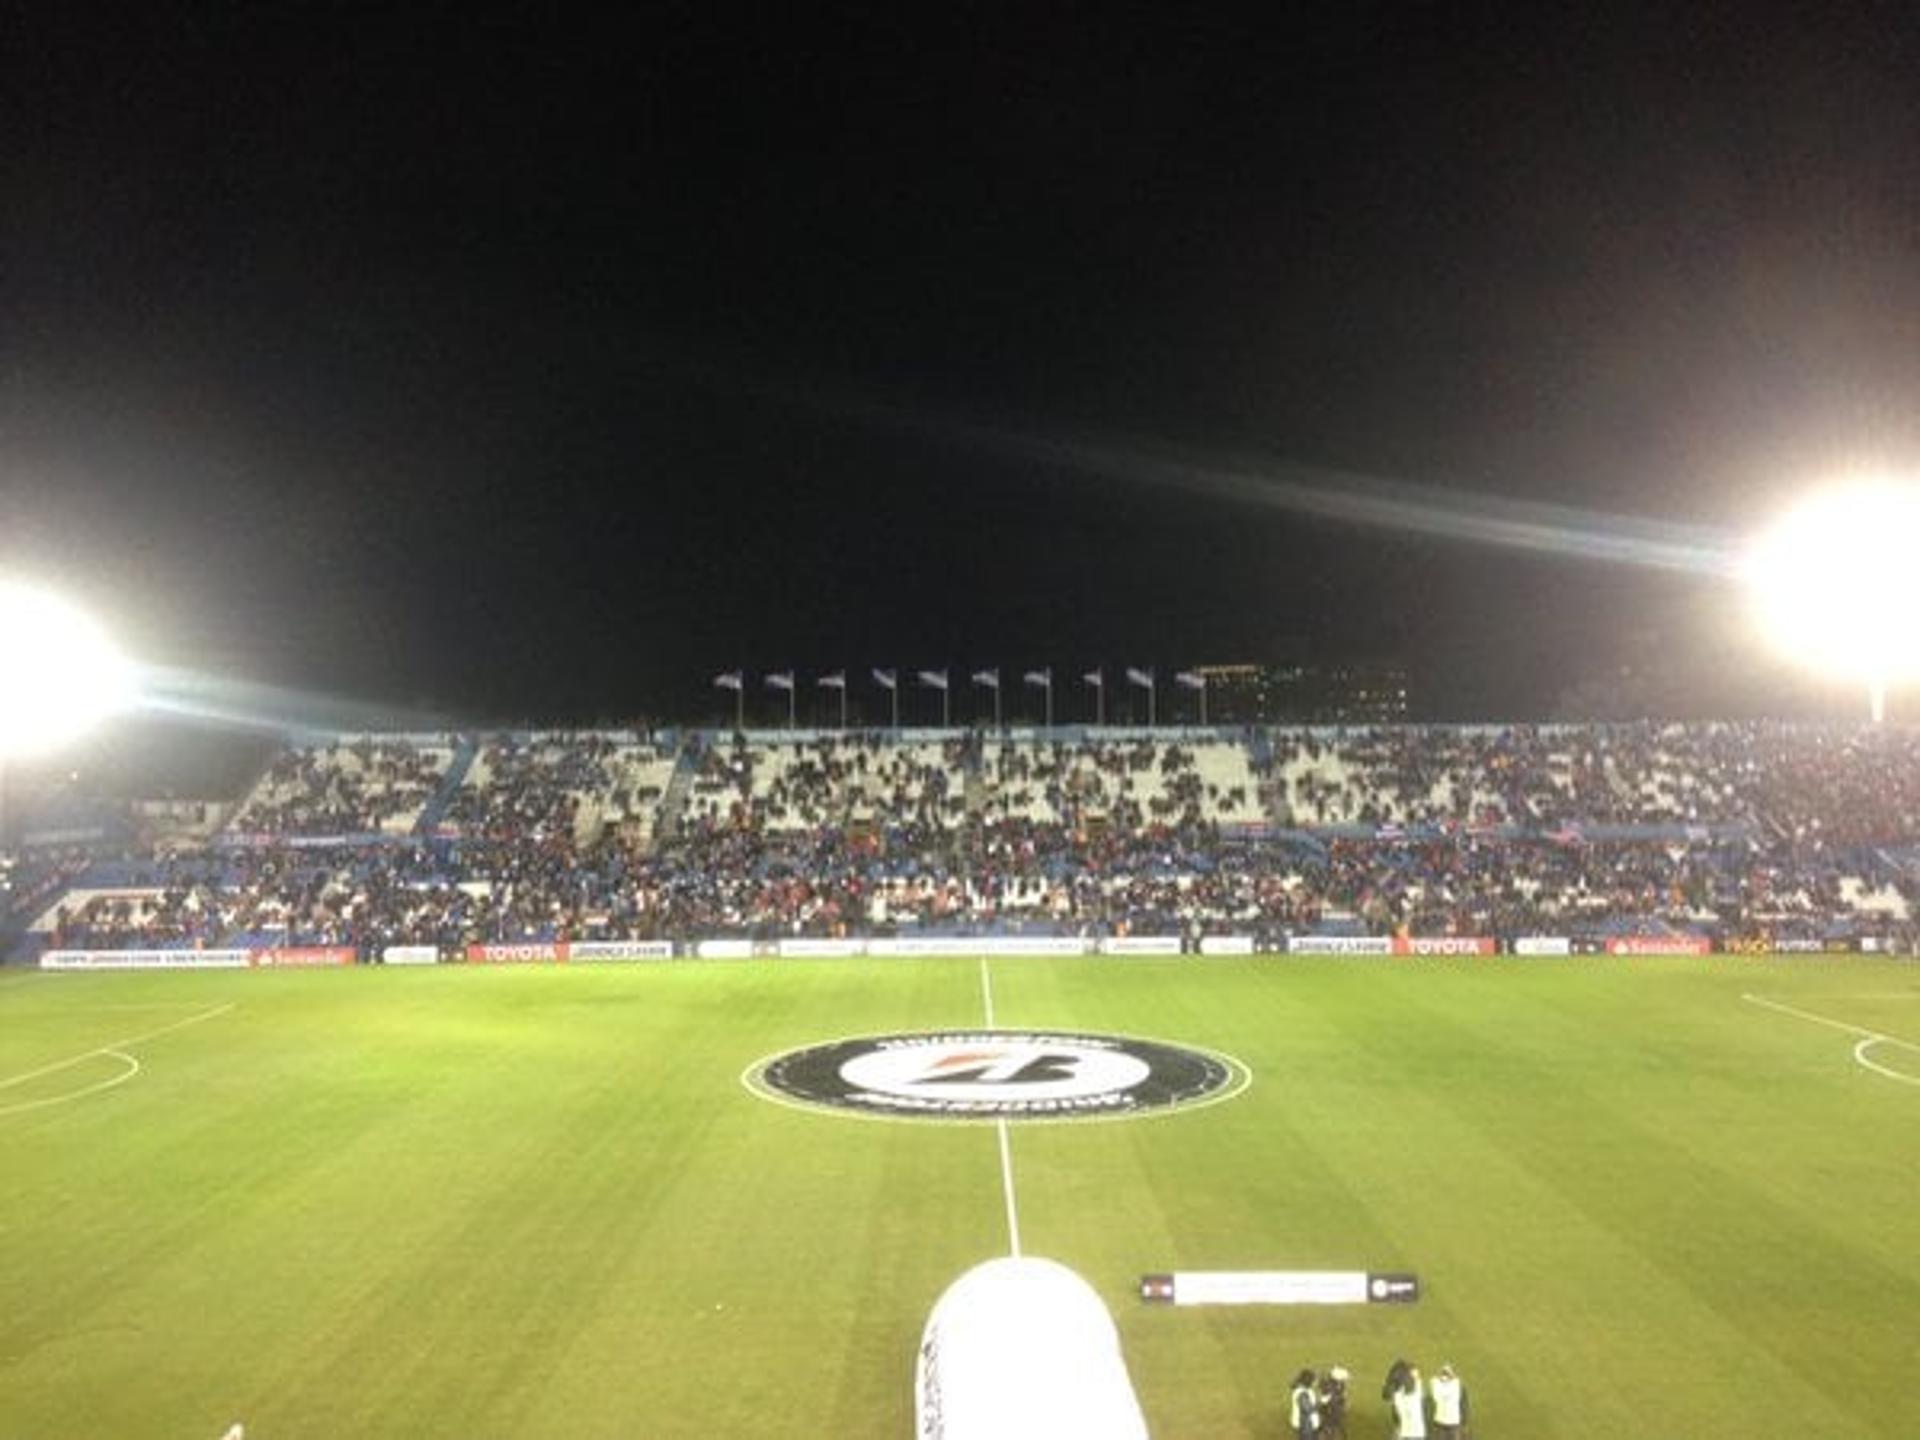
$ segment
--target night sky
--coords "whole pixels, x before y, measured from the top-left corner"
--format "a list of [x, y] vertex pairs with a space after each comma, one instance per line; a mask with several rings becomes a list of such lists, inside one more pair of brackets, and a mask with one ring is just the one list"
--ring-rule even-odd
[[1725, 584], [1356, 529], [1049, 463], [1028, 441], [1071, 437], [1117, 451], [1309, 467], [1743, 531], [1808, 482], [1854, 466], [1920, 463], [1920, 43], [1907, 5], [1870, 7], [1326, 7], [1245, 31], [1203, 6], [1159, 27], [1119, 22], [1120, 7], [873, 6], [858, 20], [661, 5], [590, 25], [544, 6], [489, 21], [470, 7], [168, 7], [109, 26], [7, 6], [0, 139], [0, 559], [80, 596], [149, 660], [468, 719], [712, 718], [731, 708], [710, 676], [744, 665], [757, 713], [778, 712], [764, 670], [838, 668], [954, 666], [956, 715], [973, 713], [966, 669], [1021, 669], [1391, 656], [1411, 665], [1426, 717], [1536, 718], [1630, 694], [1669, 714], [1798, 704], [1751, 641]]

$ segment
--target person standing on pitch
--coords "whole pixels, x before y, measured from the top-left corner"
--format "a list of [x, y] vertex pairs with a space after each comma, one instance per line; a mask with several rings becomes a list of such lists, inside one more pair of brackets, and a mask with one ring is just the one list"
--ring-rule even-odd
[[1290, 1392], [1289, 1421], [1295, 1440], [1313, 1440], [1318, 1430], [1318, 1404], [1315, 1386], [1315, 1372], [1310, 1369], [1302, 1369], [1295, 1378]]
[[1460, 1440], [1465, 1433], [1467, 1410], [1467, 1399], [1463, 1384], [1451, 1364], [1443, 1364], [1428, 1385], [1433, 1409], [1433, 1433], [1436, 1440]]
[[1429, 1440], [1425, 1410], [1425, 1396], [1420, 1373], [1417, 1367], [1409, 1365], [1405, 1370], [1400, 1387], [1394, 1391], [1391, 1398], [1395, 1427], [1395, 1440]]
[[1398, 1358], [1393, 1361], [1386, 1375], [1381, 1392], [1381, 1398], [1387, 1405], [1391, 1416], [1395, 1395], [1406, 1385], [1408, 1376], [1412, 1368], [1409, 1362], [1403, 1358]]
[[1344, 1366], [1334, 1365], [1326, 1371], [1319, 1384], [1318, 1405], [1319, 1435], [1322, 1440], [1346, 1440], [1345, 1419], [1349, 1373]]

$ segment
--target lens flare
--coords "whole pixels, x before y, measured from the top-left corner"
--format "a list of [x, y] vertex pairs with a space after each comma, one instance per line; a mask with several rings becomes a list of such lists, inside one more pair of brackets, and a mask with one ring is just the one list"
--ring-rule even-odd
[[1920, 677], [1920, 486], [1881, 480], [1852, 482], [1810, 497], [1783, 516], [1756, 541], [1746, 558], [1745, 575], [1758, 621], [1773, 644], [1786, 656], [1816, 671], [1877, 686]]
[[0, 701], [0, 758], [30, 755], [54, 749], [130, 703], [135, 689], [134, 670], [95, 621], [56, 595], [26, 583], [0, 579], [0, 676], [4, 676], [5, 699]]

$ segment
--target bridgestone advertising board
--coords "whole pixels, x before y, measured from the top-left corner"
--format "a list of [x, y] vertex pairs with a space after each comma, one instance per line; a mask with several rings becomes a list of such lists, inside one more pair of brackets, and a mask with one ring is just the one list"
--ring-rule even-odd
[[1389, 955], [1394, 950], [1392, 937], [1354, 936], [1294, 936], [1289, 939], [1288, 946], [1289, 953], [1307, 955]]
[[671, 941], [574, 941], [568, 947], [568, 960], [575, 962], [612, 962], [669, 959], [674, 955]]

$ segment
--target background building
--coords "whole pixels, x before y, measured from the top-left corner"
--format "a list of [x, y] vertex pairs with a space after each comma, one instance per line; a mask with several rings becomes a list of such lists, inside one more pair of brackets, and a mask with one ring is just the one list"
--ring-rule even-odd
[[1248, 663], [1202, 666], [1196, 669], [1208, 682], [1209, 717], [1216, 723], [1386, 724], [1406, 722], [1410, 712], [1410, 683], [1406, 666], [1396, 661], [1264, 664]]

